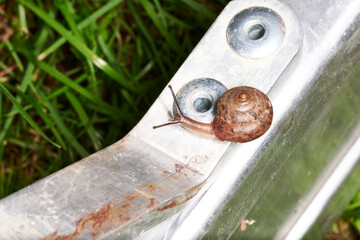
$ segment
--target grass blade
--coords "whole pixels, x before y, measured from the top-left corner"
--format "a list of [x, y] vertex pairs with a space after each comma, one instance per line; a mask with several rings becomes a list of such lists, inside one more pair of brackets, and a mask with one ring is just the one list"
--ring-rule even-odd
[[130, 121], [134, 119], [133, 117], [129, 116], [129, 114], [124, 114], [118, 109], [108, 104], [95, 96], [90, 92], [69, 78], [65, 75], [49, 65], [45, 62], [37, 61], [34, 56], [29, 53], [27, 49], [21, 49], [22, 52], [29, 60], [34, 62], [36, 66], [37, 66], [42, 70], [47, 73], [51, 75], [56, 79], [77, 92], [97, 105], [98, 105], [98, 111], [111, 116], [115, 115], [127, 121]]
[[[114, 0], [110, 1], [105, 5], [97, 10], [91, 15], [89, 16], [77, 25], [78, 29], [81, 30], [83, 29], [95, 21], [99, 18], [122, 2], [124, 0]], [[67, 41], [63, 36], [56, 41], [48, 48], [41, 53], [39, 55], [37, 59], [39, 60], [43, 60], [53, 52], [57, 50], [60, 46], [67, 42]]]
[[[10, 130], [13, 120], [14, 116], [9, 116], [5, 121], [3, 126], [0, 132], [0, 159], [2, 159], [3, 154], [4, 150], [4, 146], [3, 142], [8, 134]], [[30, 82], [34, 72], [35, 66], [32, 62], [27, 65], [23, 79], [21, 80], [20, 91], [22, 92], [26, 92], [26, 90]], [[39, 36], [36, 42], [35, 43], [35, 53], [39, 52], [48, 35], [48, 30], [44, 27], [40, 32]], [[11, 113], [16, 109], [16, 108], [17, 107], [13, 106], [10, 112]], [[16, 100], [20, 103], [21, 103], [21, 98], [17, 98]]]
[[[85, 157], [89, 155], [89, 152], [78, 142], [76, 138], [72, 133], [66, 126], [60, 116], [60, 115], [55, 107], [50, 102], [46, 102], [45, 104], [49, 110], [52, 117], [59, 128], [62, 135], [66, 138], [69, 143], [70, 146], [75, 149], [75, 150], [81, 157]], [[43, 93], [39, 93], [43, 98]]]
[[67, 90], [66, 95], [73, 107], [77, 113], [91, 140], [96, 151], [100, 150], [101, 148], [101, 144], [99, 140], [96, 136], [96, 132], [92, 124], [91, 124], [88, 116], [81, 104], [79, 100], [75, 97], [75, 95], [68, 91]]
[[86, 58], [91, 61], [99, 68], [110, 77], [116, 81], [124, 87], [134, 91], [135, 89], [126, 79], [123, 75], [113, 69], [106, 61], [99, 57], [92, 51], [80, 40], [64, 27], [53, 18], [48, 15], [45, 11], [35, 5], [31, 2], [27, 0], [21, 0], [19, 1], [31, 10], [39, 17], [51, 27], [61, 35], [73, 46]]
[[202, 5], [193, 0], [181, 0], [181, 2], [185, 3], [187, 5], [203, 15], [204, 16], [210, 19], [215, 19], [216, 17], [217, 16]]
[[27, 95], [18, 90], [10, 85], [9, 84], [8, 88], [15, 92], [24, 99], [28, 101], [34, 108], [37, 113], [43, 120], [49, 128], [54, 135], [57, 140], [64, 149], [66, 149], [64, 142], [61, 137], [59, 133], [54, 127], [53, 123], [52, 122], [47, 116], [43, 110], [43, 108], [35, 97], [33, 93]]
[[18, 4], [19, 19], [20, 27], [21, 32], [27, 36], [29, 35], [29, 31], [27, 25], [25, 9], [23, 5], [22, 4]]
[[58, 7], [65, 19], [75, 37], [76, 37], [83, 43], [84, 43], [84, 39], [81, 34], [80, 31], [77, 26], [72, 14], [70, 13], [68, 9], [68, 5], [64, 2], [60, 1], [56, 1]]
[[45, 139], [53, 145], [58, 148], [61, 148], [61, 146], [53, 141], [49, 138], [46, 135], [41, 129], [32, 119], [27, 113], [21, 106], [17, 101], [15, 97], [7, 90], [3, 84], [4, 83], [0, 83], [0, 90], [11, 102], [19, 111], [22, 116], [38, 133]]
[[[68, 86], [64, 86], [59, 89], [53, 92], [49, 95], [43, 98], [39, 99], [38, 103], [40, 104], [40, 105], [49, 101], [59, 96], [70, 89]], [[75, 83], [79, 84], [85, 80], [88, 76], [88, 74], [84, 73], [74, 80]], [[10, 113], [7, 114], [8, 117], [13, 117], [19, 113], [19, 111], [15, 108], [16, 109], [12, 109]], [[27, 111], [33, 108], [33, 106], [32, 105], [28, 105], [23, 108]], [[0, 95], [1, 97], [1, 93]], [[0, 119], [1, 121], [1, 117]]]
[[108, 47], [105, 41], [103, 36], [101, 35], [99, 35], [98, 38], [98, 42], [102, 51], [108, 59], [112, 62], [116, 62], [116, 59], [110, 48]]
[[98, 111], [108, 115], [111, 116], [115, 114], [119, 114], [120, 116], [124, 115], [122, 112], [101, 100], [96, 97], [90, 92], [78, 84], [73, 81], [63, 74], [57, 70], [42, 62], [37, 62], [37, 66], [42, 70], [46, 72], [51, 75], [64, 84], [73, 89], [77, 92], [83, 96], [96, 104], [99, 108]]
[[154, 42], [152, 38], [140, 16], [137, 12], [139, 12], [138, 11], [133, 4], [132, 1], [127, 1], [127, 3], [132, 12], [135, 19], [141, 31], [148, 42], [155, 58], [154, 58], [157, 63], [159, 66], [164, 78], [166, 79], [170, 78], [169, 77], [163, 62], [160, 59], [160, 57], [158, 51]]
[[[35, 68], [35, 66], [31, 63], [30, 63], [27, 68], [24, 75], [23, 80], [20, 87], [20, 91], [24, 92], [26, 90], [29, 83], [31, 79], [31, 77]], [[6, 119], [2, 128], [0, 132], [0, 147], [4, 146], [2, 144], [4, 140], [10, 129], [14, 116], [10, 115], [9, 115], [7, 119]], [[9, 113], [13, 113], [16, 109], [18, 110], [14, 105]], [[21, 103], [21, 98], [16, 98], [17, 102]], [[1, 153], [0, 155], [0, 160], [1, 158]]]
[[4, 42], [6, 46], [10, 52], [20, 71], [23, 72], [24, 70], [24, 69], [23, 65], [18, 56], [15, 50], [14, 49], [14, 48], [9, 40], [7, 40]]
[[158, 14], [155, 12], [154, 7], [148, 0], [140, 0], [140, 1], [142, 4], [147, 13], [152, 20], [155, 25], [171, 47], [176, 51], [180, 48], [179, 44], [178, 43], [171, 35], [167, 30], [165, 26], [162, 23], [160, 18], [159, 20]]
[[155, 5], [158, 10], [160, 17], [161, 21], [163, 25], [167, 30], [168, 26], [165, 15], [167, 15], [164, 13], [166, 13], [163, 9], [159, 1], [160, 0], [154, 0]]

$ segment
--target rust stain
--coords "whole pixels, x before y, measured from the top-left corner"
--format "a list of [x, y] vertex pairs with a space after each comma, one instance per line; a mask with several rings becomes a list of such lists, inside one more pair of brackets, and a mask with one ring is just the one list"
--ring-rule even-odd
[[176, 200], [172, 200], [171, 203], [163, 207], [157, 208], [156, 211], [162, 211], [166, 210], [170, 208], [172, 208], [176, 206], [180, 205], [184, 202], [180, 202]]
[[[194, 176], [198, 176], [203, 175], [202, 173], [193, 168], [188, 164], [184, 165], [179, 164], [175, 164], [175, 174], [174, 174], [168, 177], [173, 181], [179, 181], [184, 179], [181, 177], [189, 177], [189, 175]], [[167, 171], [166, 172], [167, 174]]]
[[[201, 172], [202, 169], [206, 168], [207, 165], [210, 160], [211, 162], [211, 160], [215, 154], [213, 153], [208, 153], [210, 154], [200, 155], [193, 155], [189, 157], [190, 156], [183, 156], [184, 162], [187, 163], [183, 166], [181, 167], [185, 167], [192, 172], [193, 176], [199, 175], [203, 175]], [[189, 176], [188, 175], [184, 175], [184, 170], [183, 172], [180, 168], [177, 172], [185, 176]]]
[[[194, 197], [202, 186], [202, 183], [187, 190], [183, 196], [178, 199], [172, 201], [167, 205], [156, 208], [161, 202], [150, 195], [165, 189], [155, 184], [147, 184], [129, 195], [110, 202], [105, 206], [90, 213], [77, 220], [75, 223], [75, 229], [71, 234], [65, 235], [59, 235], [60, 228], [43, 238], [45, 240], [53, 239], [58, 240], [66, 240], [82, 238], [91, 239], [96, 239], [130, 221], [143, 214], [142, 208], [147, 207], [145, 208], [154, 211], [163, 211], [183, 204]], [[178, 178], [181, 176], [187, 176], [188, 171], [195, 171], [180, 164], [175, 164], [175, 172]]]
[[201, 189], [204, 184], [204, 182], [203, 182], [199, 184], [194, 186], [195, 187], [193, 187], [189, 189], [185, 192], [185, 195], [193, 194], [196, 195], [200, 189]]
[[152, 198], [148, 200], [150, 200], [149, 206], [148, 204], [147, 208], [150, 209], [154, 207], [154, 206], [159, 204], [161, 203], [154, 198]]
[[[197, 170], [193, 168], [188, 164], [184, 166], [177, 164], [175, 164], [175, 169], [176, 173], [180, 174], [178, 175], [184, 175], [182, 176], [188, 177], [189, 174], [187, 173], [192, 172], [193, 176], [202, 175], [204, 175]], [[174, 180], [178, 180], [178, 177], [174, 176], [173, 177]]]
[[97, 227], [101, 228], [104, 223], [108, 221], [107, 220], [109, 216], [109, 211], [112, 206], [110, 205], [112, 204], [109, 204], [105, 207], [107, 208], [103, 208], [93, 214], [92, 214], [90, 219], [92, 220], [93, 224], [92, 223], [92, 228], [97, 228]]
[[179, 173], [181, 173], [181, 172], [183, 169], [185, 167], [179, 164], [175, 164], [175, 171]]
[[114, 146], [116, 146], [115, 150], [117, 148], [128, 149], [128, 146], [126, 145], [128, 140], [126, 136], [125, 137], [118, 141], [119, 142], [114, 143]]
[[52, 239], [59, 240], [68, 240], [78, 238], [83, 238], [82, 234], [89, 234], [92, 239], [96, 239], [103, 234], [115, 229], [141, 214], [141, 212], [132, 211], [145, 203], [144, 200], [148, 201], [147, 208], [151, 208], [160, 203], [156, 198], [148, 198], [148, 196], [158, 191], [162, 190], [162, 188], [154, 184], [148, 184], [141, 188], [137, 191], [119, 199], [109, 203], [105, 206], [86, 215], [75, 222], [75, 230], [71, 234], [58, 236], [59, 229], [41, 239], [46, 240]]
[[212, 158], [206, 154], [204, 155], [196, 155], [192, 156], [188, 161], [188, 157], [184, 156], [185, 162], [186, 160], [188, 164], [188, 165], [193, 166], [196, 168], [203, 168], [203, 166], [206, 166], [207, 162]]
[[180, 201], [176, 200], [172, 200], [170, 204], [167, 205], [156, 209], [155, 211], [163, 211], [177, 206], [181, 205], [185, 203], [189, 200], [193, 198], [196, 194], [196, 193], [194, 194], [189, 196], [184, 199], [185, 200]]
[[50, 240], [55, 238], [58, 232], [58, 230], [57, 230], [52, 233], [48, 235], [41, 239], [44, 240]]
[[140, 191], [145, 192], [146, 195], [150, 195], [160, 190], [161, 190], [163, 189], [158, 186], [153, 184], [149, 184], [139, 189]]
[[186, 191], [185, 194], [185, 195], [187, 197], [182, 200], [173, 200], [168, 204], [166, 205], [155, 209], [154, 211], [163, 211], [177, 206], [181, 205], [185, 203], [189, 200], [193, 198], [198, 192], [201, 188], [203, 184], [203, 183], [200, 184], [195, 186]]
[[132, 210], [132, 208], [130, 204], [131, 203], [127, 203], [120, 206], [120, 208], [116, 209], [115, 209], [114, 213], [117, 215], [119, 222], [126, 222], [130, 220], [131, 219], [130, 215], [125, 212], [128, 211]]
[[[186, 178], [188, 175], [186, 172], [186, 168], [184, 171], [184, 166], [183, 166], [179, 164], [175, 164], [175, 172], [179, 174], [184, 175]], [[175, 180], [177, 180], [176, 178]]]

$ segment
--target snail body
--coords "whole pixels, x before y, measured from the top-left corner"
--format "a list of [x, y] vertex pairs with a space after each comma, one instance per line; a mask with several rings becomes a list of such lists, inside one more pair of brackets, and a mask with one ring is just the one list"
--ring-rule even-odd
[[202, 123], [194, 120], [183, 115], [180, 109], [173, 91], [170, 85], [169, 86], [177, 108], [177, 113], [174, 118], [168, 123], [153, 127], [156, 128], [172, 124], [180, 124], [184, 127], [198, 134], [205, 136], [212, 136], [222, 141], [241, 142], [239, 143], [251, 141], [259, 137], [265, 133], [272, 123], [273, 111], [272, 104], [266, 95], [259, 90], [251, 87], [243, 86], [230, 89], [221, 96], [217, 104], [217, 111], [214, 120], [210, 123]]

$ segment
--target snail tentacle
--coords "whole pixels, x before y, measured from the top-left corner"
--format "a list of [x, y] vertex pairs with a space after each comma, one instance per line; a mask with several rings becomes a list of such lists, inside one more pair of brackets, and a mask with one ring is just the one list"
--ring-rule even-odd
[[173, 97], [176, 107], [177, 111], [181, 118], [185, 117], [184, 116], [184, 115], [181, 110], [177, 100], [176, 97], [176, 96], [173, 90], [171, 85], [168, 85], [169, 88]]

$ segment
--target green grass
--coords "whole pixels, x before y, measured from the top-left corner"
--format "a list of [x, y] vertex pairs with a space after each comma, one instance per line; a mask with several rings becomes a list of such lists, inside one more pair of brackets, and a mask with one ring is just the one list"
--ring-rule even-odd
[[[36, 181], [121, 139], [140, 119], [168, 82], [226, 4], [228, 0], [130, 0], [66, 1], [10, 0], [0, 2], [0, 176], [0, 199]], [[344, 214], [344, 218], [360, 231], [359, 193]]]
[[121, 139], [138, 122], [226, 4], [225, 0], [197, 2], [193, 0], [174, 1], [146, 0], [78, 1], [49, 1], [20, 0], [16, 1], [1, 1], [0, 6], [1, 27], [0, 60], [0, 199], [34, 182]]
[[342, 220], [349, 222], [356, 231], [358, 236], [360, 235], [360, 190], [355, 196], [352, 201], [347, 207], [344, 212], [342, 218]]

